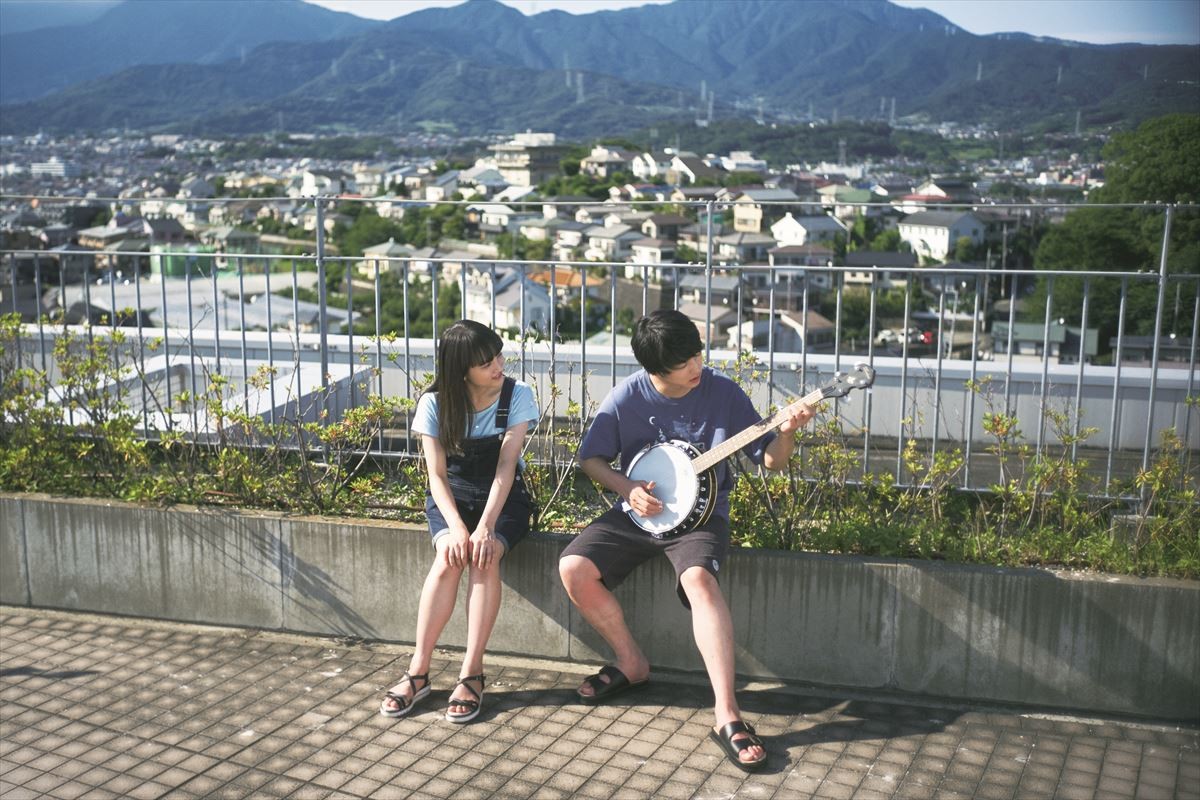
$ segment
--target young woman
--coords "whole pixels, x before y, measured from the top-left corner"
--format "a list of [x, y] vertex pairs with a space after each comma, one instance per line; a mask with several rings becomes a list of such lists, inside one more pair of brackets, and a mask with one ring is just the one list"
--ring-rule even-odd
[[528, 533], [530, 518], [530, 498], [522, 480], [520, 455], [528, 425], [540, 416], [530, 385], [503, 376], [502, 340], [487, 326], [463, 319], [444, 331], [437, 356], [435, 382], [418, 402], [412, 427], [420, 435], [430, 481], [425, 506], [436, 555], [420, 597], [415, 647], [407, 673], [386, 694], [379, 711], [388, 717], [404, 717], [431, 691], [428, 670], [433, 649], [454, 608], [458, 586], [464, 572], [468, 574], [466, 650], [459, 678], [451, 693], [445, 719], [455, 723], [468, 723], [479, 715], [484, 687], [483, 654], [498, 613], [501, 597], [499, 561]]

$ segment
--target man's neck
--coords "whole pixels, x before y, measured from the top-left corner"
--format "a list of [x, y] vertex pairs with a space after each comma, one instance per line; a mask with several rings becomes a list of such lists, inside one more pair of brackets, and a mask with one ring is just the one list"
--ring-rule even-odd
[[670, 399], [680, 399], [690, 393], [696, 387], [676, 387], [669, 385], [661, 378], [653, 373], [647, 372], [651, 382], [655, 389], [662, 395]]

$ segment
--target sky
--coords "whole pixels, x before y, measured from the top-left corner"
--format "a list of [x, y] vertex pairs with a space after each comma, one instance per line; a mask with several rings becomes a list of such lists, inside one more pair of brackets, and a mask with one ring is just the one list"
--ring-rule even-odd
[[[899, 6], [927, 8], [972, 33], [1018, 32], [1098, 44], [1137, 42], [1152, 44], [1200, 44], [1200, 2], [1196, 0], [894, 0]], [[373, 19], [392, 19], [426, 7], [458, 5], [463, 0], [308, 0], [323, 6]], [[500, 0], [528, 15], [554, 9], [580, 14], [645, 5], [649, 0]], [[777, 0], [781, 2], [800, 2], [804, 0]]]

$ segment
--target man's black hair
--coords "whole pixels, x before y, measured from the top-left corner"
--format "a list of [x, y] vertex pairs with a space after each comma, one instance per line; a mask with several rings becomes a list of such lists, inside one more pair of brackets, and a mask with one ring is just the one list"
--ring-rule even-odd
[[643, 317], [636, 323], [631, 343], [634, 354], [640, 364], [651, 374], [664, 375], [680, 366], [701, 352], [702, 344], [698, 329], [692, 321], [679, 311], [671, 309], [658, 309]]

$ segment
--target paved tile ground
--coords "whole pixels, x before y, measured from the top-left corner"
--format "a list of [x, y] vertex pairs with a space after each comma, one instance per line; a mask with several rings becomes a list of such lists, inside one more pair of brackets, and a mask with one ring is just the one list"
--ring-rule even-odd
[[753, 684], [739, 694], [748, 717], [766, 738], [772, 763], [768, 772], [747, 776], [725, 761], [708, 739], [711, 694], [696, 676], [658, 673], [652, 688], [597, 709], [572, 701], [585, 666], [491, 656], [484, 712], [475, 724], [454, 727], [440, 717], [458, 666], [453, 653], [439, 653], [430, 672], [436, 689], [409, 719], [391, 720], [376, 713], [382, 691], [396, 680], [408, 662], [406, 647], [18, 608], [0, 607], [0, 798], [189, 798], [193, 797], [412, 798], [757, 798], [1200, 798], [1200, 732], [1193, 728], [907, 702]]

